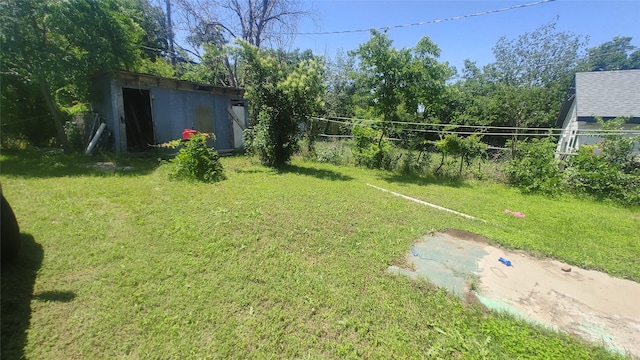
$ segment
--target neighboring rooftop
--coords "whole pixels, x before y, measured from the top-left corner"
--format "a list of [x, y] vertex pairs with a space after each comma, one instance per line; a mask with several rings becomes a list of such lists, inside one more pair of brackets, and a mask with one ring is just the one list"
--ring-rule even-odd
[[577, 103], [577, 113], [578, 117], [585, 116], [589, 117], [594, 116], [610, 117], [625, 116], [629, 116], [640, 117], [640, 70], [622, 70], [618, 71], [586, 72], [577, 73], [575, 78], [576, 92], [578, 96]]
[[573, 101], [575, 101], [578, 121], [595, 121], [594, 117], [598, 116], [607, 119], [618, 117], [632, 117], [631, 123], [640, 123], [640, 70], [620, 70], [616, 71], [582, 72], [576, 73], [566, 100], [559, 117], [557, 126], [561, 126], [570, 108]]

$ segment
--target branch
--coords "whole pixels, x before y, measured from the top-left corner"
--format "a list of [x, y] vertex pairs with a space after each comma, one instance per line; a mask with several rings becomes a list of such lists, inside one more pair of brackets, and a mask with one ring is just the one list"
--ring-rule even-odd
[[197, 53], [187, 49], [177, 44], [174, 45], [179, 48], [179, 49], [184, 51], [190, 54], [195, 56], [196, 57], [200, 60], [202, 60], [202, 56]]
[[206, 28], [204, 28], [208, 31], [210, 26], [219, 26], [225, 30], [233, 37], [237, 37], [233, 31], [223, 24], [219, 22], [215, 21], [216, 22], [208, 23], [206, 24]]

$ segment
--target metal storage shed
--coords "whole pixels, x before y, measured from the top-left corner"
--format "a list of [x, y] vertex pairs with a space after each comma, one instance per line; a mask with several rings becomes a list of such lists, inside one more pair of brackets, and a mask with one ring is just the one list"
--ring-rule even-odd
[[248, 108], [243, 89], [216, 86], [122, 71], [107, 73], [96, 76], [93, 83], [95, 94], [92, 104], [93, 108], [105, 121], [107, 127], [112, 133], [112, 144], [115, 152], [127, 152], [144, 151], [151, 145], [160, 144], [180, 138], [184, 129], [192, 129], [202, 132], [215, 134], [215, 143], [212, 139], [209, 145], [220, 151], [237, 149], [243, 146], [243, 130], [248, 127]]

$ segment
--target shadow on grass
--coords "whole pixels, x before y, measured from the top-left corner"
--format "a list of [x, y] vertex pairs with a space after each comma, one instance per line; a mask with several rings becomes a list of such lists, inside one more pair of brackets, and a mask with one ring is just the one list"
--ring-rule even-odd
[[0, 358], [5, 359], [24, 359], [24, 347], [26, 343], [27, 332], [30, 322], [32, 294], [37, 273], [41, 266], [44, 255], [43, 247], [34, 241], [33, 236], [22, 233], [21, 238], [21, 248], [17, 257], [10, 262], [2, 263], [1, 290], [2, 295], [0, 299], [1, 311], [0, 331], [1, 335]]
[[144, 157], [118, 157], [106, 155], [86, 156], [77, 154], [73, 155], [67, 155], [58, 150], [30, 150], [19, 151], [4, 151], [2, 160], [0, 163], [3, 175], [31, 178], [44, 178], [74, 176], [111, 176], [116, 173], [123, 176], [136, 176], [148, 174], [160, 165], [152, 153]]
[[330, 170], [313, 168], [314, 167], [303, 167], [296, 165], [288, 165], [279, 170], [280, 173], [294, 173], [300, 175], [309, 176], [314, 177], [319, 179], [335, 181], [350, 181], [354, 179], [351, 176], [345, 175], [339, 172]]
[[392, 183], [409, 184], [422, 186], [431, 185], [439, 185], [458, 188], [467, 187], [471, 187], [462, 178], [445, 176], [436, 177], [432, 175], [426, 176], [421, 176], [409, 174], [382, 174], [378, 175], [378, 179]]
[[76, 297], [75, 293], [67, 291], [46, 291], [39, 294], [33, 296], [33, 299], [46, 302], [61, 302], [65, 303], [73, 301]]

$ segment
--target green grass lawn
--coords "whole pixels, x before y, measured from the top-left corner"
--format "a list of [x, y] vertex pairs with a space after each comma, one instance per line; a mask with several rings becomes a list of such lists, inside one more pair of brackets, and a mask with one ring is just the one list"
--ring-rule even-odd
[[[213, 185], [168, 181], [165, 167], [155, 168], [156, 161], [130, 160], [136, 171], [105, 173], [82, 166], [86, 158], [69, 159], [54, 155], [25, 157], [3, 154], [0, 165], [2, 188], [20, 223], [24, 244], [18, 263], [2, 269], [2, 358], [57, 359], [111, 359], [115, 358], [184, 359], [233, 358], [555, 358], [562, 359], [617, 358], [604, 349], [467, 304], [425, 282], [387, 274], [387, 266], [400, 263], [414, 241], [427, 232], [451, 228], [476, 232], [499, 244], [561, 259], [571, 264], [602, 270], [612, 275], [640, 281], [640, 210], [566, 197], [553, 199], [525, 195], [500, 185], [480, 182], [442, 184], [432, 179], [418, 179], [362, 169], [295, 161], [286, 171], [278, 172], [256, 165], [244, 157], [222, 158], [229, 179]], [[474, 221], [408, 201], [369, 187], [368, 183], [485, 219], [487, 223]], [[523, 219], [503, 214], [506, 208], [527, 214]]]

